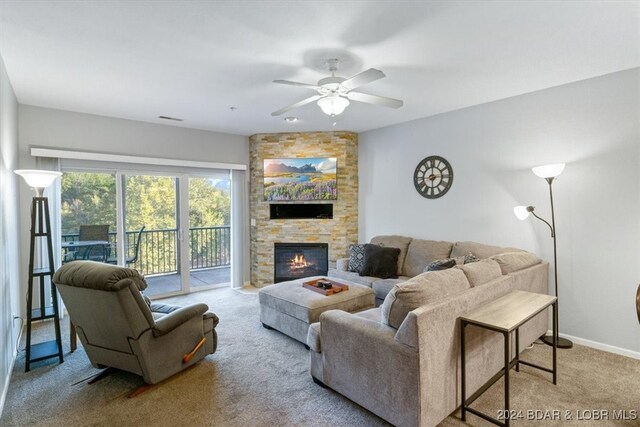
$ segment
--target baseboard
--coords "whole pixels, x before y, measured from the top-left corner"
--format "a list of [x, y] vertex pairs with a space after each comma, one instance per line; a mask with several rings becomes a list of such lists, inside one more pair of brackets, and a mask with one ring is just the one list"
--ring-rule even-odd
[[[636, 359], [640, 360], [640, 352], [638, 352], [610, 345], [601, 343], [586, 339], [565, 334], [559, 334], [559, 336], [570, 340], [576, 344], [612, 353]], [[550, 335], [553, 332], [550, 330], [546, 333]]]
[[[17, 357], [19, 346], [18, 344], [13, 352], [13, 354], [9, 369], [7, 377], [3, 386], [2, 392], [0, 396], [0, 418], [2, 415], [3, 411], [9, 386], [12, 373]], [[16, 342], [20, 344], [22, 333], [24, 328], [22, 324], [21, 326], [18, 338]]]

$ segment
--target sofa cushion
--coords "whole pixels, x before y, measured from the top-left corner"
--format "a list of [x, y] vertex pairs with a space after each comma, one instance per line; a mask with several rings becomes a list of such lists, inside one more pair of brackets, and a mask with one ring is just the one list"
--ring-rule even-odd
[[497, 278], [502, 276], [502, 273], [499, 264], [495, 261], [491, 259], [484, 259], [477, 262], [457, 266], [456, 268], [462, 270], [470, 283], [471, 287], [479, 286]]
[[348, 271], [360, 273], [364, 265], [365, 244], [354, 244], [349, 246], [349, 250]]
[[336, 269], [339, 270], [344, 271], [348, 271], [348, 266], [349, 258], [341, 258], [336, 260]]
[[394, 286], [385, 299], [381, 307], [381, 322], [398, 329], [409, 312], [423, 305], [446, 298], [464, 291], [470, 288], [470, 284], [462, 270], [456, 268], [434, 272], [424, 273], [414, 277], [407, 281]]
[[342, 279], [363, 285], [370, 287], [372, 287], [373, 282], [380, 280], [379, 278], [370, 276], [360, 276], [359, 273], [351, 272], [335, 269], [329, 269], [327, 275], [329, 277], [333, 278]]
[[521, 252], [521, 249], [513, 248], [507, 248], [489, 245], [468, 241], [461, 242], [456, 242], [453, 246], [450, 257], [454, 258], [457, 257], [467, 255], [470, 253], [481, 259], [489, 258], [491, 256], [507, 252]]
[[403, 268], [407, 251], [409, 245], [413, 238], [408, 237], [393, 235], [388, 236], [377, 236], [371, 239], [370, 243], [386, 247], [392, 247], [400, 249], [400, 254], [398, 257], [398, 262], [397, 275], [399, 276], [403, 274]]
[[403, 274], [412, 277], [421, 274], [429, 264], [437, 260], [449, 258], [453, 246], [452, 242], [417, 239], [413, 239], [408, 247], [404, 265]]
[[527, 268], [542, 262], [535, 254], [523, 251], [521, 252], [508, 252], [492, 256], [491, 259], [496, 261], [498, 263], [503, 274], [509, 274], [509, 273]]
[[359, 274], [363, 276], [372, 276], [384, 279], [391, 278], [397, 278], [398, 276], [397, 272], [398, 258], [400, 254], [400, 249], [393, 247], [385, 247], [372, 244], [366, 244], [364, 250], [364, 264]]
[[358, 317], [359, 317], [379, 323], [381, 320], [381, 310], [378, 306], [378, 308], [373, 308], [362, 311], [353, 314]]
[[387, 295], [395, 285], [404, 282], [410, 278], [406, 276], [401, 276], [396, 279], [382, 279], [374, 281], [371, 288], [375, 291], [376, 299], [383, 300], [385, 299]]

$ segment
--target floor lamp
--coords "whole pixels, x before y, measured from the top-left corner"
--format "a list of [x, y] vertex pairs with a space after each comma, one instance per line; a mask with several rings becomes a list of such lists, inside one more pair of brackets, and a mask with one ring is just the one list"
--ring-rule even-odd
[[[55, 357], [62, 363], [63, 359], [62, 345], [60, 329], [58, 300], [56, 288], [52, 280], [54, 272], [54, 263], [51, 225], [48, 198], [44, 196], [44, 189], [50, 186], [56, 178], [62, 175], [60, 172], [40, 170], [14, 170], [15, 173], [23, 177], [27, 184], [35, 190], [35, 196], [32, 200], [31, 216], [30, 246], [28, 280], [27, 305], [27, 323], [25, 373], [31, 369], [31, 363]], [[32, 336], [32, 322], [39, 321], [53, 318], [55, 330], [55, 340], [33, 344], [31, 340]], [[46, 254], [46, 267], [35, 261], [36, 249], [39, 239], [45, 239]], [[36, 277], [38, 286], [39, 307], [33, 309], [33, 298], [34, 284]], [[47, 277], [51, 291], [51, 305], [46, 305], [45, 286]]]
[[[564, 163], [540, 166], [532, 168], [533, 173], [539, 177], [544, 178], [547, 182], [549, 186], [549, 190], [551, 207], [551, 223], [538, 216], [534, 211], [534, 206], [515, 206], [514, 213], [518, 219], [525, 220], [531, 214], [536, 218], [545, 223], [550, 228], [553, 241], [554, 275], [555, 294], [559, 301], [558, 288], [557, 257], [556, 236], [556, 231], [553, 199], [552, 184], [555, 178], [562, 173], [565, 167]], [[557, 337], [557, 348], [571, 348], [574, 344], [566, 338]], [[553, 345], [553, 335], [547, 335], [542, 338], [543, 342], [548, 345]]]

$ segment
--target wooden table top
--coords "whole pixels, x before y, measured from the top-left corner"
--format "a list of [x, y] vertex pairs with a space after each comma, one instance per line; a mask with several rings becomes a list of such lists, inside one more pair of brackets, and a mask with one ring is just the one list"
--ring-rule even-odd
[[511, 332], [555, 302], [558, 299], [554, 296], [517, 290], [510, 293], [481, 307], [475, 309], [460, 318], [470, 323], [486, 326], [506, 332]]

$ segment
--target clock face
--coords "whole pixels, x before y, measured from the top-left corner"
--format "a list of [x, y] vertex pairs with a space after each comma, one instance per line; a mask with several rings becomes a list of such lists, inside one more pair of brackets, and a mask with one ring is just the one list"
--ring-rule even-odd
[[428, 199], [434, 199], [443, 196], [451, 187], [453, 180], [453, 171], [448, 161], [440, 156], [429, 156], [422, 160], [417, 166], [414, 173], [414, 185], [419, 194]]

